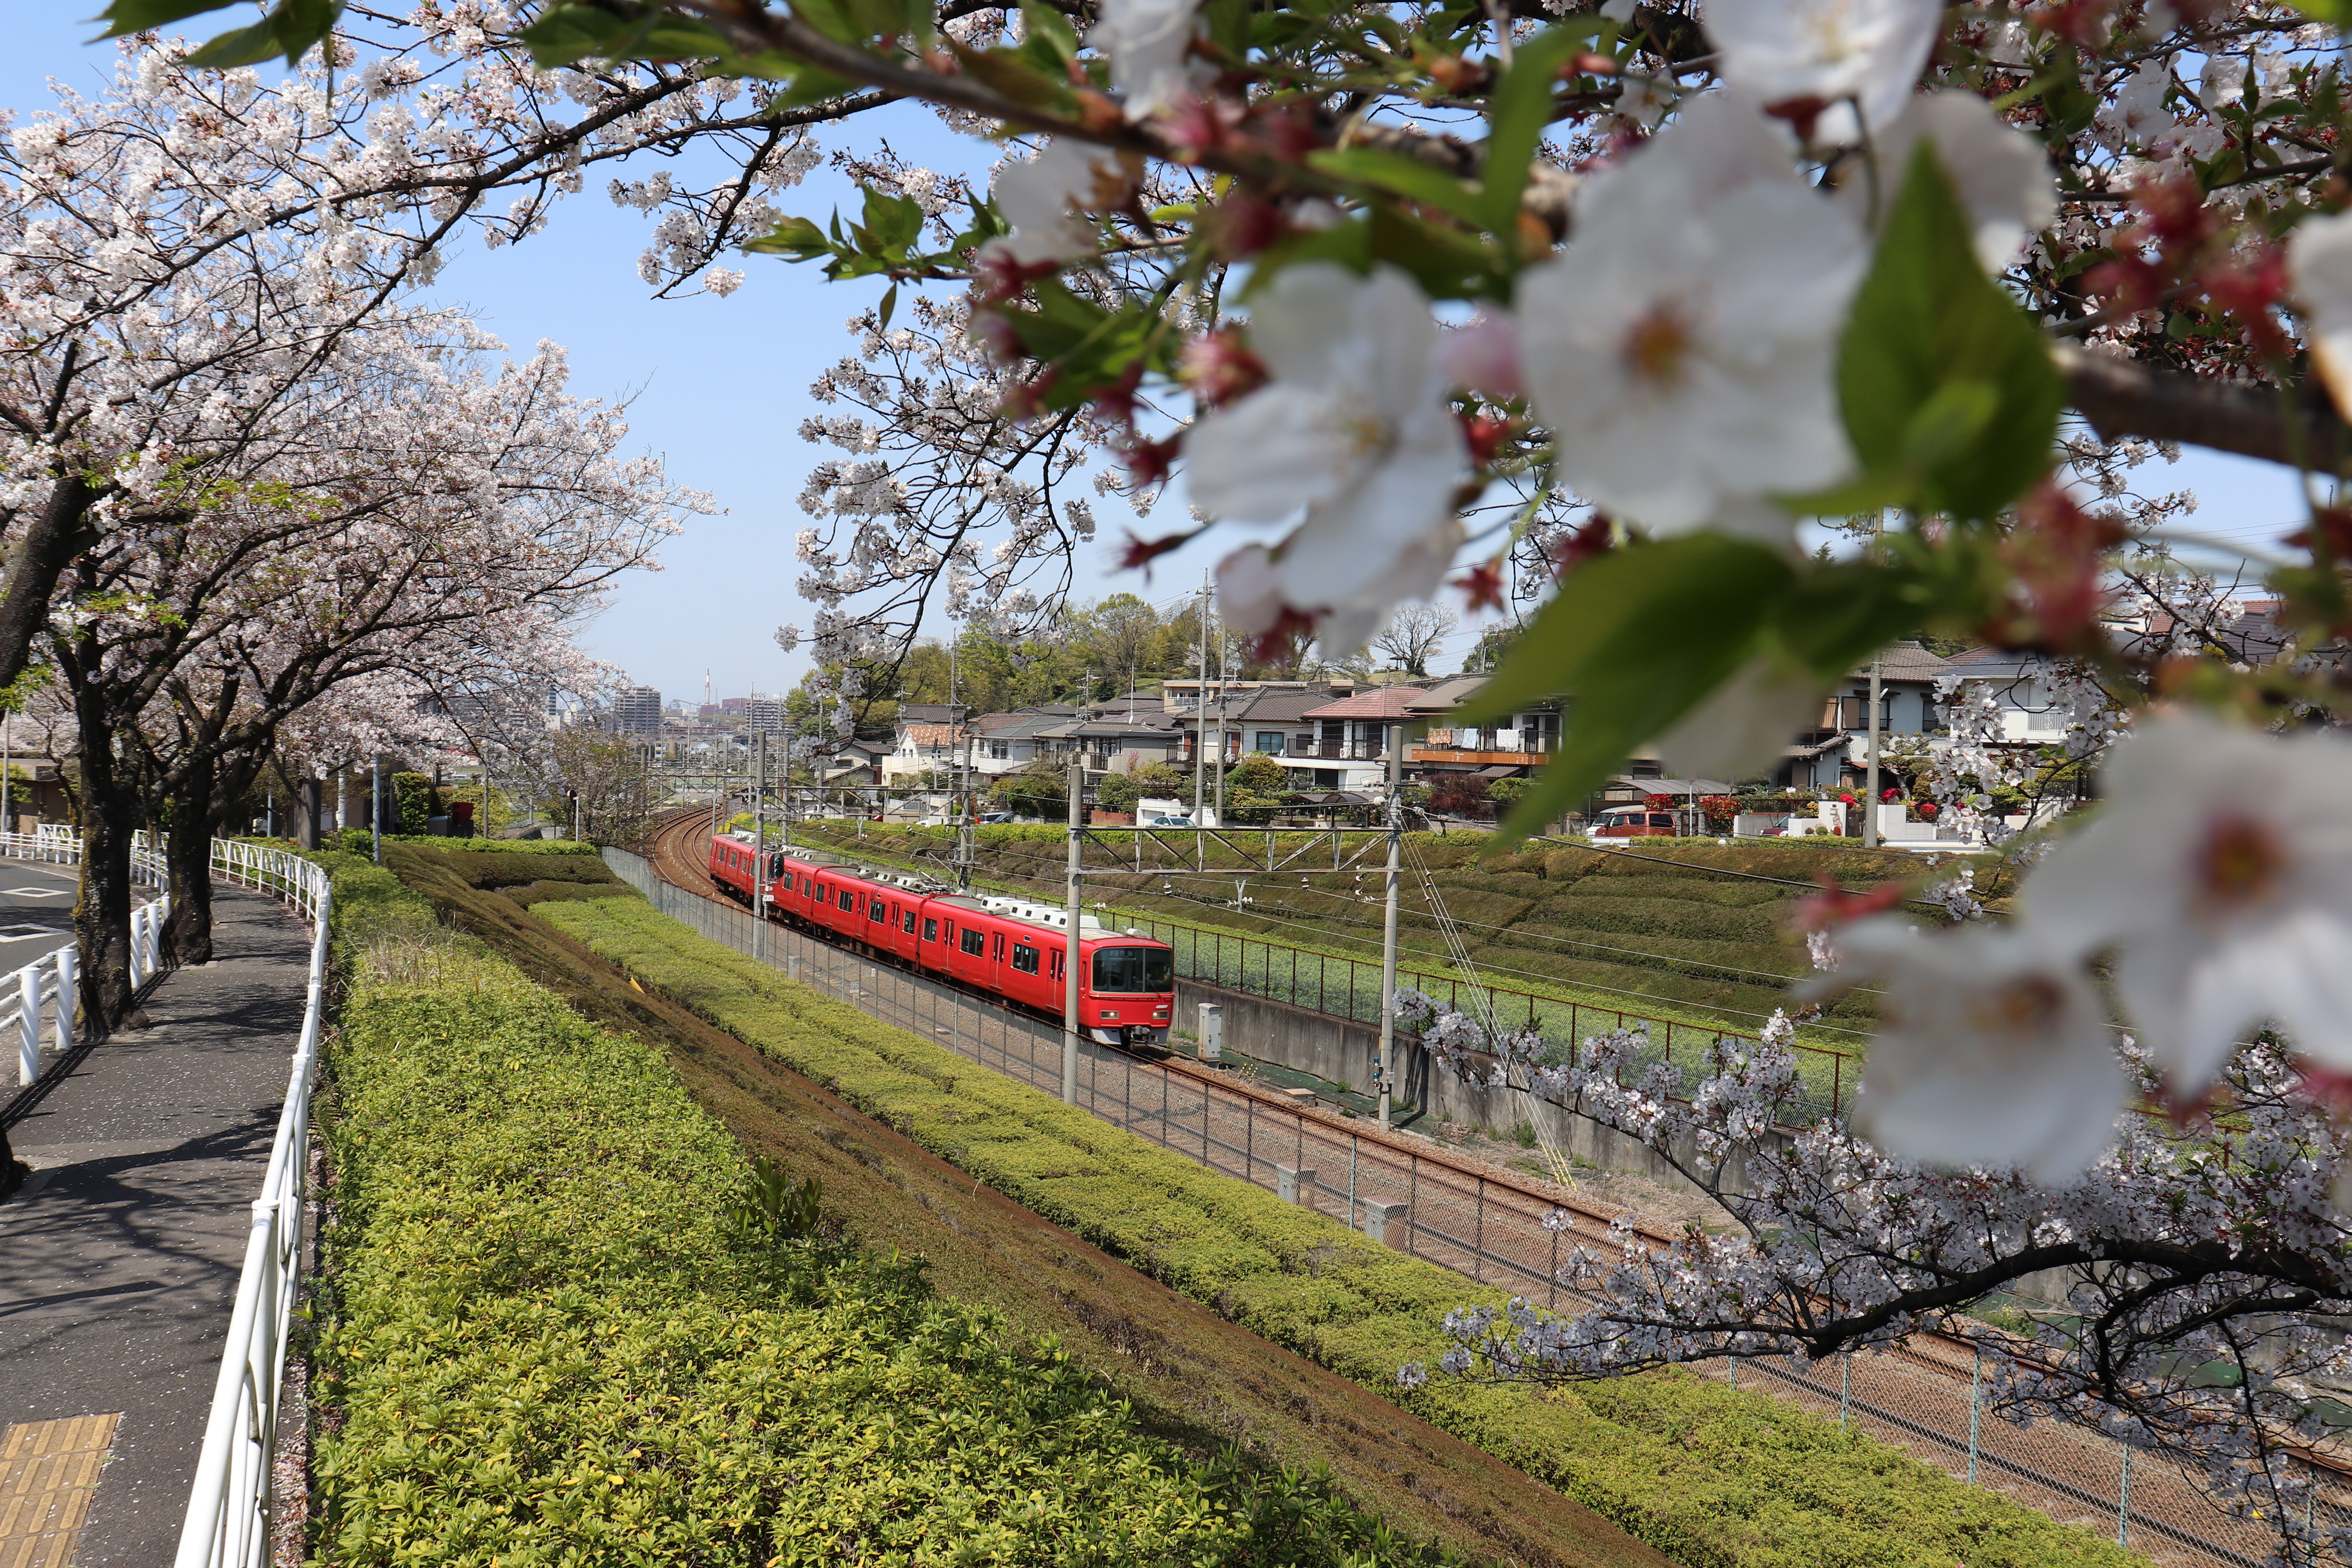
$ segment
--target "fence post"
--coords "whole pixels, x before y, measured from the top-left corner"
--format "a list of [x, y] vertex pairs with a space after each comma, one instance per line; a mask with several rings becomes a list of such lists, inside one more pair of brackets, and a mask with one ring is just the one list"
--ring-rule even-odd
[[1847, 1425], [1850, 1418], [1852, 1351], [1843, 1352], [1841, 1360], [1841, 1391], [1839, 1422], [1842, 1428]]
[[56, 1002], [55, 1037], [58, 1049], [61, 1054], [72, 1048], [75, 1037], [74, 1021], [77, 1004], [78, 948], [68, 945], [55, 955], [58, 973], [58, 989]]
[[1245, 1181], [1254, 1182], [1254, 1097], [1244, 1096], [1245, 1127], [1245, 1152], [1244, 1175]]
[[29, 1086], [37, 1081], [40, 1071], [38, 1057], [40, 988], [38, 966], [26, 966], [20, 975], [19, 1026], [19, 1085]]
[[2128, 1547], [2128, 1523], [2131, 1458], [2131, 1448], [2125, 1445], [2122, 1449], [2122, 1458], [2119, 1487], [2117, 1543], [2119, 1547]]
[[142, 983], [143, 979], [142, 962], [144, 947], [144, 929], [147, 914], [147, 908], [142, 906], [133, 910], [131, 925], [128, 961], [130, 982], [134, 993]]
[[1482, 1173], [1478, 1178], [1475, 1200], [1475, 1228], [1474, 1245], [1474, 1282], [1483, 1283], [1483, 1238], [1486, 1179]]
[[1972, 1364], [1969, 1416], [1967, 1481], [1972, 1485], [1977, 1483], [1979, 1460], [1982, 1357], [1981, 1347], [1977, 1347]]
[[1406, 1229], [1407, 1250], [1410, 1255], [1415, 1251], [1413, 1228], [1420, 1212], [1418, 1205], [1418, 1151], [1409, 1151], [1409, 1218]]
[[1357, 1228], [1357, 1194], [1358, 1135], [1350, 1131], [1350, 1154], [1349, 1174], [1349, 1209], [1348, 1226], [1351, 1231]]

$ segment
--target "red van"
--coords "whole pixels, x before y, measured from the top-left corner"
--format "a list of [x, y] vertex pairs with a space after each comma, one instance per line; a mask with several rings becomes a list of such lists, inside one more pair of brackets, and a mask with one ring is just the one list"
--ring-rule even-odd
[[1595, 819], [1590, 836], [1596, 838], [1628, 838], [1643, 837], [1675, 837], [1680, 834], [1676, 815], [1670, 811], [1656, 811], [1643, 805], [1607, 808]]

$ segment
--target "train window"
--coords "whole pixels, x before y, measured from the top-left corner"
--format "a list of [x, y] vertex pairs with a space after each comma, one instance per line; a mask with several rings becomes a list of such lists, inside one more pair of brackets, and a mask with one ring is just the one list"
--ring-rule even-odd
[[1095, 950], [1092, 988], [1098, 993], [1165, 992], [1172, 987], [1172, 952], [1165, 947], [1105, 947]]
[[1056, 981], [1063, 977], [1065, 971], [1065, 952], [1057, 948], [1052, 953], [1050, 968], [1050, 978]]
[[925, 919], [922, 922], [922, 930], [921, 940], [927, 942], [936, 942], [940, 939], [939, 931], [939, 921], [935, 919]]
[[855, 893], [852, 889], [844, 888], [839, 890], [838, 899], [838, 906], [842, 910], [855, 911]]
[[980, 930], [966, 927], [961, 934], [961, 947], [962, 952], [969, 955], [979, 956], [984, 952], [986, 945], [986, 933]]
[[883, 900], [877, 899], [870, 899], [868, 904], [868, 917], [871, 922], [887, 923], [887, 910]]
[[794, 877], [793, 873], [787, 872], [782, 876], [782, 886], [784, 890], [791, 891], [794, 885]]
[[993, 952], [992, 957], [993, 962], [1002, 963], [1004, 958], [1006, 942], [1003, 933], [997, 933], [994, 938]]
[[919, 917], [917, 910], [909, 909], [903, 913], [902, 930], [905, 933], [913, 934], [917, 929]]
[[1040, 964], [1040, 952], [1037, 948], [1016, 942], [1012, 949], [1012, 963], [1014, 969], [1022, 973], [1034, 974], [1038, 973]]

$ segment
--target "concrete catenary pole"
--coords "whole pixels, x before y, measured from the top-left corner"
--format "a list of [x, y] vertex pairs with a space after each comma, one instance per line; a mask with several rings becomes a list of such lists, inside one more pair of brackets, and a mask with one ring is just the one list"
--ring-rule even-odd
[[1066, 917], [1065, 1007], [1061, 1096], [1066, 1102], [1075, 1104], [1079, 1058], [1081, 940], [1081, 830], [1084, 820], [1084, 769], [1081, 758], [1074, 752], [1067, 776]]
[[753, 794], [754, 836], [753, 874], [755, 925], [753, 933], [754, 959], [759, 959], [768, 900], [767, 851], [765, 837], [765, 795], [767, 781], [767, 731], [762, 730], [753, 737], [756, 776]]
[[373, 863], [382, 865], [382, 758], [380, 753], [371, 757], [371, 828]]
[[1401, 846], [1403, 817], [1402, 808], [1402, 763], [1403, 725], [1389, 726], [1389, 765], [1388, 836], [1384, 891], [1381, 1025], [1376, 1068], [1380, 1124], [1384, 1130], [1391, 1126], [1399, 907]]

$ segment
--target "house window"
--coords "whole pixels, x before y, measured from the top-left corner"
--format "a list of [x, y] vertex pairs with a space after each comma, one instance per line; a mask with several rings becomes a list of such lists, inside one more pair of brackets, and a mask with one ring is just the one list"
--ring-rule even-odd
[[986, 945], [986, 933], [980, 930], [966, 927], [961, 933], [960, 943], [961, 952], [968, 955], [980, 956], [984, 952]]
[[921, 940], [928, 942], [939, 942], [939, 921], [935, 919], [925, 919], [922, 923], [923, 927]]
[[987, 756], [992, 760], [1008, 760], [1010, 756], [1010, 742], [1000, 741], [991, 741], [987, 746]]
[[1014, 943], [1012, 952], [1012, 966], [1018, 972], [1029, 974], [1038, 973], [1040, 965], [1040, 952], [1037, 948], [1021, 943]]
[[1255, 738], [1255, 750], [1261, 753], [1278, 755], [1284, 752], [1285, 736], [1279, 731], [1259, 731]]

